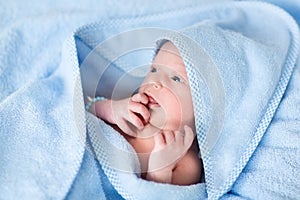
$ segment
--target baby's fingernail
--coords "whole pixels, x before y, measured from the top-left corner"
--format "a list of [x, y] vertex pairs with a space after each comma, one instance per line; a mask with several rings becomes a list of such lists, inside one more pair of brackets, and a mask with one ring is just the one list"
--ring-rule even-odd
[[140, 124], [138, 127], [139, 131], [140, 130], [144, 128], [144, 124]]
[[142, 102], [145, 106], [148, 102], [148, 99], [143, 99]]

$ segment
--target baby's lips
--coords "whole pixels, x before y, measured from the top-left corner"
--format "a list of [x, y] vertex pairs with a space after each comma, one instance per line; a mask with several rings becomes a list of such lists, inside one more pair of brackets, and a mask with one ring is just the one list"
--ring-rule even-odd
[[151, 116], [150, 108], [147, 106], [146, 107], [148, 111], [148, 115], [149, 116], [145, 117], [146, 118], [141, 121], [145, 124], [143, 125], [145, 125], [149, 123]]
[[156, 100], [151, 96], [148, 96], [148, 103], [152, 103], [157, 104]]
[[151, 95], [147, 94], [146, 94], [148, 98], [147, 108], [148, 107], [150, 109], [154, 107], [159, 107], [160, 105], [159, 104]]

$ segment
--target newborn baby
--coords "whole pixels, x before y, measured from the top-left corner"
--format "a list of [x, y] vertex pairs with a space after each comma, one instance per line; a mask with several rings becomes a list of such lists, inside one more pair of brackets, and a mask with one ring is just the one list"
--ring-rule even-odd
[[152, 63], [150, 71], [147, 74], [137, 93], [131, 97], [119, 100], [110, 100], [97, 101], [90, 110], [96, 115], [111, 125], [122, 134], [133, 147], [138, 155], [142, 172], [142, 178], [153, 181], [163, 183], [169, 183], [179, 185], [188, 185], [200, 182], [202, 171], [202, 163], [198, 156], [199, 152], [197, 141], [195, 138], [195, 130], [193, 106], [189, 83], [184, 63], [176, 46], [171, 42], [167, 40], [158, 51]]

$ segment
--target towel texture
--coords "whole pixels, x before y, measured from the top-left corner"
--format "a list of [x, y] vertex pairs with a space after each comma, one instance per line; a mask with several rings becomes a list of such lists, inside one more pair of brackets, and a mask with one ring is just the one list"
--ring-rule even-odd
[[[115, 158], [119, 153], [111, 157], [106, 154], [113, 151], [98, 138], [109, 137], [108, 141], [115, 147], [123, 146], [127, 143], [112, 129], [108, 129], [104, 123], [95, 122], [95, 127], [101, 127], [97, 132], [101, 134], [91, 133], [92, 142], [99, 162], [104, 166], [104, 171], [112, 183], [121, 195], [128, 199], [139, 199], [144, 198], [146, 192], [152, 198], [162, 198], [161, 193], [167, 194], [168, 197], [176, 199], [191, 198], [200, 199], [204, 198], [217, 199], [222, 197], [229, 198], [233, 188], [241, 184], [237, 180], [243, 172], [269, 127], [282, 98], [297, 61], [299, 53], [299, 29], [292, 17], [282, 10], [269, 4], [240, 2], [232, 4], [216, 5], [202, 9], [198, 17], [199, 24], [195, 17], [190, 21], [177, 26], [165, 19], [164, 22], [178, 33], [167, 30], [163, 33], [154, 31], [139, 38], [137, 33], [135, 41], [142, 40], [143, 45], [147, 46], [151, 34], [153, 41], [157, 38], [171, 40], [179, 49], [181, 54], [184, 59], [191, 85], [195, 113], [198, 141], [204, 162], [205, 177], [206, 183], [185, 187], [179, 187], [146, 182], [138, 178], [136, 174], [136, 158], [132, 150], [124, 149], [130, 156], [121, 155], [118, 159], [124, 165], [116, 167]], [[124, 36], [116, 36], [118, 48], [114, 42], [109, 42], [96, 46], [103, 35], [87, 39], [87, 31], [82, 38], [80, 30], [77, 36], [100, 55], [96, 59], [92, 52], [86, 59], [88, 64], [93, 60], [111, 62], [116, 60], [117, 66], [125, 71], [131, 71], [140, 61], [138, 56], [133, 62], [131, 57], [117, 58], [130, 50], [122, 47], [128, 46], [127, 41], [134, 43], [130, 48], [136, 48], [137, 42], [133, 42]], [[238, 189], [236, 194], [247, 198], [275, 197], [283, 196], [294, 198], [299, 196], [298, 191], [292, 188], [281, 191], [274, 189], [285, 185], [284, 180], [275, 184], [266, 186], [263, 190], [257, 188], [254, 194], [251, 188], [243, 188], [245, 193], [240, 193]], [[254, 173], [261, 183], [268, 182], [269, 176], [258, 175], [262, 172], [258, 169]], [[275, 164], [269, 168], [276, 170], [286, 170], [281, 166]], [[133, 20], [132, 24], [126, 20], [127, 25], [135, 28], [139, 23]], [[265, 166], [269, 161], [268, 151], [264, 151]], [[294, 171], [292, 169], [289, 173], [294, 184], [296, 184]], [[282, 158], [291, 157], [285, 154], [290, 151], [278, 152]], [[109, 76], [109, 68], [106, 73], [98, 73], [98, 77]], [[88, 65], [84, 63], [81, 67], [88, 69]], [[181, 191], [178, 193], [167, 193], [167, 191]], [[261, 17], [269, 23], [260, 22]], [[97, 88], [98, 78], [93, 88]], [[138, 192], [129, 188], [139, 188]], [[94, 36], [93, 31], [89, 29], [89, 33]], [[100, 32], [105, 35], [106, 29]], [[298, 165], [297, 156], [294, 162]], [[120, 160], [126, 156], [125, 162]], [[281, 140], [286, 138], [283, 134]], [[151, 21], [146, 25], [151, 26]]]
[[[84, 106], [82, 100], [81, 89], [79, 85], [75, 86], [79, 76], [76, 51], [72, 34], [76, 28], [88, 23], [95, 21], [122, 17], [126, 18], [140, 16], [147, 12], [153, 14], [162, 10], [171, 10], [190, 6], [196, 2], [181, 3], [175, 4], [171, 1], [160, 7], [152, 6], [152, 1], [144, 1], [140, 3], [128, 2], [119, 6], [120, 1], [82, 1], [74, 2], [68, 0], [64, 1], [27, 2], [13, 1], [0, 4], [1, 25], [2, 29], [0, 36], [0, 156], [0, 199], [62, 199], [69, 195], [73, 198], [71, 188], [77, 191], [82, 185], [89, 186], [85, 183], [73, 188], [74, 179], [79, 185], [79, 180], [95, 180], [95, 189], [101, 182], [101, 177], [96, 173], [98, 179], [88, 179], [89, 173], [94, 170], [85, 171], [86, 167], [81, 167], [82, 160], [87, 162], [92, 160], [83, 158], [85, 150], [85, 129]], [[85, 179], [76, 177], [80, 170]], [[71, 35], [71, 39], [64, 43], [66, 47], [62, 48], [64, 41]], [[90, 189], [84, 190], [88, 193], [96, 192]], [[87, 166], [92, 168], [94, 164], [87, 163]]]
[[[299, 27], [293, 19], [300, 21], [297, 0], [287, 2], [270, 0], [287, 11], [275, 6], [258, 2], [209, 3], [198, 1], [181, 2], [165, 1], [164, 6], [154, 6], [151, 0], [135, 4], [128, 2], [121, 7], [116, 7], [114, 3], [89, 1], [66, 7], [67, 3], [53, 2], [40, 6], [34, 4], [30, 7], [13, 1], [0, 7], [4, 19], [0, 23], [4, 28], [0, 38], [0, 199], [190, 199], [299, 199], [300, 135], [300, 95]], [[192, 89], [197, 129], [197, 137], [204, 163], [205, 183], [188, 186], [179, 186], [149, 182], [139, 178], [139, 164], [131, 146], [113, 129], [91, 114], [84, 112], [84, 102], [87, 95], [100, 95], [120, 98], [136, 90], [153, 56], [154, 44], [162, 39], [171, 40], [179, 49], [184, 59]], [[77, 30], [66, 41], [65, 39], [73, 30]], [[116, 91], [123, 91], [120, 95], [114, 96]], [[87, 66], [96, 71], [89, 72]], [[134, 80], [130, 85], [127, 80]], [[99, 80], [106, 85], [98, 84]], [[99, 22], [87, 24], [92, 21]]]

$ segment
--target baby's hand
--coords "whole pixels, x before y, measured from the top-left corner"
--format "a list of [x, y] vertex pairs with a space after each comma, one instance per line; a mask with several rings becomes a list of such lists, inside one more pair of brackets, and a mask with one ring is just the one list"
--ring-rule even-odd
[[[184, 156], [192, 144], [194, 139], [194, 134], [192, 130], [189, 126], [184, 126], [184, 133], [179, 131], [167, 131], [165, 130], [158, 134], [154, 135], [154, 147], [149, 157], [148, 172], [149, 177], [161, 177], [165, 174], [169, 174], [174, 168], [178, 160]], [[168, 180], [164, 181], [162, 180], [158, 182], [169, 182]], [[166, 178], [169, 179], [170, 177]]]
[[146, 106], [148, 102], [148, 97], [144, 94], [137, 93], [130, 98], [120, 100], [116, 101], [113, 101], [111, 106], [112, 106], [113, 123], [118, 125], [119, 128], [125, 133], [132, 136], [136, 136], [136, 134], [130, 127], [129, 123], [139, 130], [143, 129], [145, 124], [149, 121], [150, 117], [150, 114], [148, 109]]

